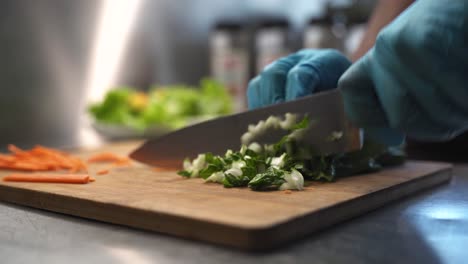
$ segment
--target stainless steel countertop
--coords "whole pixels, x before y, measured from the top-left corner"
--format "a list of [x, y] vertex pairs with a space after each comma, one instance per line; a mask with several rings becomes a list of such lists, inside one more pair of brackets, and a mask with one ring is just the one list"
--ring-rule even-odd
[[0, 202], [0, 263], [179, 263], [335, 263], [466, 263], [468, 258], [468, 164], [457, 164], [454, 170], [454, 176], [451, 182], [398, 201], [372, 212], [335, 226], [279, 249], [269, 252], [253, 254], [193, 241], [185, 240], [169, 236], [74, 217]]

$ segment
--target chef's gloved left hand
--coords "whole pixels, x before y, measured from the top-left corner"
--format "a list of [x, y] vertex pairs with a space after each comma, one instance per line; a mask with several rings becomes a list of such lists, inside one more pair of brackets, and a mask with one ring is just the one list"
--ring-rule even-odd
[[[289, 101], [307, 95], [336, 88], [338, 80], [351, 64], [347, 58], [337, 50], [329, 49], [306, 49], [277, 60], [267, 66], [259, 76], [250, 81], [247, 92], [248, 104], [249, 109], [253, 109], [285, 101]], [[369, 137], [379, 142], [389, 145], [400, 145], [405, 138], [400, 132], [385, 128], [373, 127], [365, 131], [366, 137]]]
[[352, 63], [342, 54], [336, 50], [330, 49], [305, 49], [277, 60], [267, 66], [259, 76], [250, 81], [247, 93], [249, 109], [257, 108], [276, 103], [287, 101], [321, 91], [333, 89], [337, 87], [337, 83], [339, 78]]

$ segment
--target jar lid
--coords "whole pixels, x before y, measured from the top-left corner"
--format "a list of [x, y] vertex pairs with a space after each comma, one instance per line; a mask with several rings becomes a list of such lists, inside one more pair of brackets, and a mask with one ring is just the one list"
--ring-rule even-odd
[[217, 22], [214, 26], [214, 30], [217, 31], [241, 31], [244, 27], [244, 23], [237, 21], [233, 21], [227, 20], [225, 21], [221, 21]]
[[257, 27], [261, 29], [270, 28], [288, 28], [289, 26], [289, 22], [286, 18], [278, 17], [265, 17], [267, 18], [262, 18], [258, 20]]
[[326, 16], [313, 17], [308, 21], [308, 25], [332, 25], [333, 23], [333, 17], [329, 15], [324, 15]]

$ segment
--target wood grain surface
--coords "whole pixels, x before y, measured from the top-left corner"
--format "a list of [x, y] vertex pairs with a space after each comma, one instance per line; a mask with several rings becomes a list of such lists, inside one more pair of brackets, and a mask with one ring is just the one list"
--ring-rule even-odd
[[[245, 188], [226, 189], [217, 184], [204, 183], [202, 179], [185, 179], [173, 172], [158, 172], [149, 167], [136, 163], [130, 167], [117, 167], [110, 169], [110, 174], [98, 175], [98, 171], [109, 167], [109, 165], [91, 165], [90, 170], [91, 175], [96, 178], [95, 182], [83, 185], [40, 183], [0, 182], [0, 200], [52, 211], [179, 236], [185, 238], [206, 241], [248, 250], [258, 250], [269, 249], [310, 234], [315, 231], [359, 215], [402, 197], [449, 180], [451, 176], [451, 165], [443, 163], [409, 161], [403, 166], [388, 169], [375, 173], [343, 178], [333, 183], [308, 183], [304, 191], [282, 192], [284, 191], [255, 192]], [[84, 151], [77, 154], [85, 158], [96, 152], [109, 151], [123, 155], [128, 153], [139, 144], [133, 142], [125, 144], [115, 144], [91, 151]], [[10, 172], [2, 171], [0, 179]]]

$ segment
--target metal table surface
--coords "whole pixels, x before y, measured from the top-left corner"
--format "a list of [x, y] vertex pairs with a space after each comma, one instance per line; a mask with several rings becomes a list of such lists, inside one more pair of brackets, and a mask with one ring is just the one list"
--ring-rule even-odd
[[173, 263], [335, 263], [468, 263], [468, 164], [457, 164], [454, 168], [454, 176], [451, 182], [403, 199], [369, 213], [337, 225], [281, 248], [272, 251], [260, 253], [248, 253], [217, 246], [129, 228], [0, 202], [0, 263], [7, 263]]

